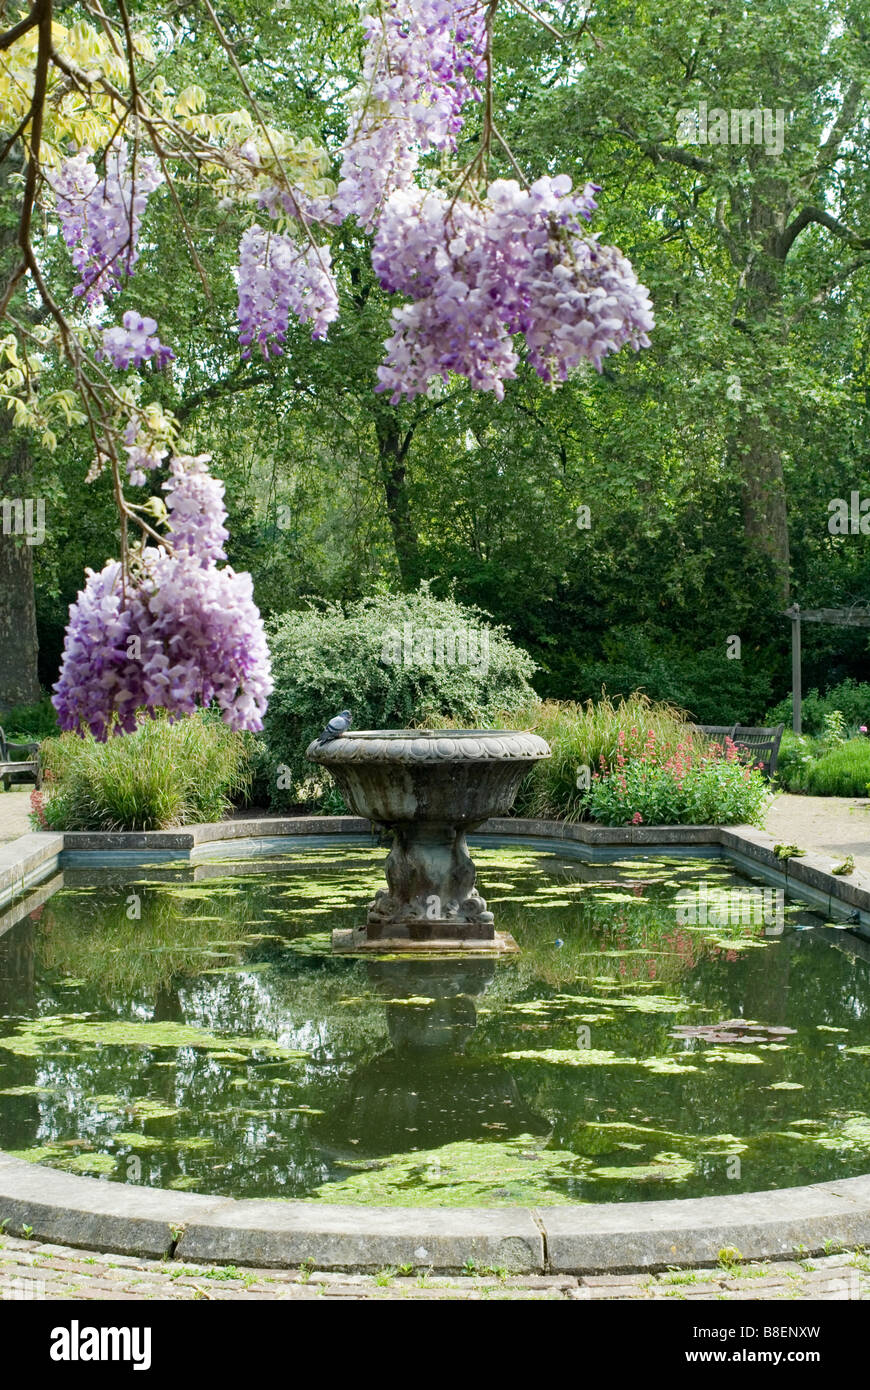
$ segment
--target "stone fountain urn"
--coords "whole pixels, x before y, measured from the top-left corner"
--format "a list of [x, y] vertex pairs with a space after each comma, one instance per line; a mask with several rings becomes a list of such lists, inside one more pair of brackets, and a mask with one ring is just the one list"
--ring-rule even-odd
[[388, 888], [379, 890], [368, 909], [365, 927], [333, 933], [335, 950], [394, 952], [471, 951], [498, 952], [518, 949], [509, 934], [495, 932], [493, 915], [476, 889], [476, 871], [466, 843], [466, 833], [493, 816], [508, 814], [522, 780], [535, 762], [551, 755], [546, 741], [529, 732], [448, 729], [443, 731], [379, 730], [347, 733], [325, 744], [311, 743], [306, 756], [331, 772], [352, 812], [392, 831], [392, 846], [385, 868]]

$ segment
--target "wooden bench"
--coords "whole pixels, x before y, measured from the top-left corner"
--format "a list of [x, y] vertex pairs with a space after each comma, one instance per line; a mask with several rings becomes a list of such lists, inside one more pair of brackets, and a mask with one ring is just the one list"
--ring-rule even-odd
[[763, 727], [743, 726], [736, 724], [731, 726], [712, 726], [696, 725], [695, 728], [706, 736], [724, 745], [724, 740], [729, 737], [740, 751], [745, 760], [756, 766], [760, 764], [763, 772], [770, 779], [775, 773], [784, 724], [773, 727]]
[[0, 778], [4, 791], [8, 790], [12, 783], [33, 781], [39, 789], [41, 785], [41, 772], [38, 754], [39, 750], [39, 742], [11, 743], [7, 741], [4, 731], [0, 726]]

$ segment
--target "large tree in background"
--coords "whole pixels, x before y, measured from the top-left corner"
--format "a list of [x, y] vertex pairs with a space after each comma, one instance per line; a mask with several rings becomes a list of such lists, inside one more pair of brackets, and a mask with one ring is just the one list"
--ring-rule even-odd
[[[701, 376], [698, 406], [710, 410], [703, 379], [718, 368], [720, 416], [729, 424], [723, 442], [723, 475], [740, 488], [744, 533], [772, 561], [781, 591], [788, 589], [790, 561], [788, 515], [789, 472], [806, 464], [796, 455], [801, 343], [793, 334], [804, 316], [837, 312], [842, 301], [862, 292], [870, 262], [870, 126], [870, 18], [864, 5], [813, 0], [749, 5], [730, 0], [700, 8], [660, 0], [644, 3], [602, 0], [589, 15], [589, 30], [574, 50], [543, 34], [533, 55], [517, 59], [515, 94], [539, 73], [531, 123], [526, 105], [513, 104], [515, 147], [548, 145], [556, 162], [573, 156], [579, 167], [595, 167], [604, 183], [641, 212], [635, 227], [662, 318], [671, 304], [674, 322], [660, 337], [658, 353], [682, 339], [679, 355], [690, 387]], [[770, 112], [770, 143], [762, 141], [761, 113]], [[781, 133], [771, 124], [780, 113]]]

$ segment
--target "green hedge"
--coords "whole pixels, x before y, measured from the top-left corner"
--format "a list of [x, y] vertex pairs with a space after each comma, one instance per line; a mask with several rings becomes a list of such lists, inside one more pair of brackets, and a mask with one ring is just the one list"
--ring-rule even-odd
[[251, 780], [252, 737], [229, 730], [216, 716], [203, 712], [172, 724], [166, 719], [146, 720], [136, 733], [98, 742], [69, 733], [43, 741], [40, 754], [45, 776], [44, 792], [33, 794], [34, 811], [31, 819], [37, 827], [55, 830], [160, 830], [183, 824], [220, 820], [230, 811], [234, 799], [244, 799]]

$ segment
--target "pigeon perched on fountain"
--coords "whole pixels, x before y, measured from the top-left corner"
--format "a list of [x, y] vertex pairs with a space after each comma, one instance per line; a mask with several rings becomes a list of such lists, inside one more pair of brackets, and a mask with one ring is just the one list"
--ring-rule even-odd
[[348, 731], [351, 726], [351, 714], [349, 710], [343, 710], [329, 721], [317, 740], [317, 745], [323, 745], [336, 739]]

